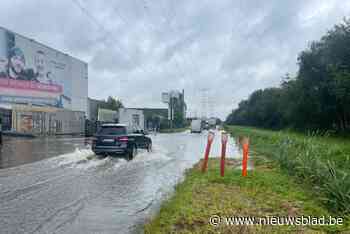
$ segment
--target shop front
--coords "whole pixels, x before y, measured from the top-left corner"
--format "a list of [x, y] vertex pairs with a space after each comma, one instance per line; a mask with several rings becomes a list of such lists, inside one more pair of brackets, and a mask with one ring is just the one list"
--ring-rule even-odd
[[78, 134], [83, 133], [85, 129], [84, 126], [85, 119], [84, 116], [84, 112], [72, 111], [64, 109], [49, 107], [42, 107], [22, 105], [14, 105], [12, 115], [12, 128], [15, 132], [27, 134], [40, 135], [46, 135], [69, 134]]
[[11, 130], [12, 126], [12, 110], [8, 108], [4, 108], [0, 107], [0, 116], [2, 123], [2, 129], [3, 131], [7, 131]]
[[48, 131], [49, 127], [49, 118], [50, 114], [55, 112], [57, 108], [45, 107], [39, 107], [24, 105], [13, 105], [12, 120], [12, 127], [15, 132], [37, 135], [45, 135], [50, 133]]

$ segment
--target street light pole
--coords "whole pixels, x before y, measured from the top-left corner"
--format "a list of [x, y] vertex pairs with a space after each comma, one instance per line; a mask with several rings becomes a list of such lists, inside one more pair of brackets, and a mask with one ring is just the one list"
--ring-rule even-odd
[[173, 103], [172, 96], [170, 96], [170, 127], [172, 130], [173, 126]]

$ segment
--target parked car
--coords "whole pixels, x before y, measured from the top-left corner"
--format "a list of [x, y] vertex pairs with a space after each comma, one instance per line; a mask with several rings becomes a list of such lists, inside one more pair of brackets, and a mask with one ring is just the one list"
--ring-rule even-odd
[[142, 131], [139, 133], [128, 133], [127, 126], [123, 124], [103, 124], [94, 138], [92, 144], [92, 150], [96, 155], [101, 156], [125, 156], [129, 160], [133, 159], [137, 153], [137, 149], [142, 148], [146, 149], [151, 152], [152, 146], [152, 142], [150, 138], [145, 135]]

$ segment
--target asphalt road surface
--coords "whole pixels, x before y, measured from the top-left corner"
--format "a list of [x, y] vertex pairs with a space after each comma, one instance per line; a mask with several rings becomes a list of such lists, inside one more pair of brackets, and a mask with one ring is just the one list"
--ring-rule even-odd
[[[55, 144], [62, 144], [52, 142], [47, 144], [52, 144], [52, 151], [48, 158], [31, 163], [0, 169], [0, 233], [135, 233], [142, 232], [141, 225], [158, 210], [162, 200], [171, 194], [175, 185], [183, 179], [184, 170], [190, 167], [203, 156], [207, 133], [197, 134], [184, 133], [152, 135], [153, 145], [153, 152], [140, 151], [133, 161], [128, 162], [122, 159], [114, 158], [97, 159], [88, 148], [82, 147], [73, 140], [64, 142], [71, 142], [67, 149], [76, 147], [75, 151], [54, 157]], [[239, 157], [233, 138], [229, 139], [227, 153], [228, 157]], [[212, 155], [220, 156], [220, 135], [217, 131], [213, 146]], [[28, 151], [22, 151], [24, 157], [34, 154]]]

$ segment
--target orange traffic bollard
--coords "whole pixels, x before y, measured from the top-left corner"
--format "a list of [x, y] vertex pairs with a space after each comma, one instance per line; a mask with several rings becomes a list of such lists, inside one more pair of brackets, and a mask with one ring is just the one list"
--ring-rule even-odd
[[228, 139], [228, 136], [226, 132], [222, 132], [222, 137], [221, 139], [222, 145], [221, 158], [221, 162], [220, 173], [222, 177], [224, 176], [225, 164], [226, 147]]
[[248, 161], [249, 145], [249, 141], [248, 139], [243, 143], [242, 148], [243, 148], [243, 152], [242, 169], [242, 176], [247, 176], [247, 165]]
[[202, 172], [205, 172], [207, 168], [209, 155], [211, 146], [214, 139], [215, 134], [213, 133], [215, 132], [209, 132], [208, 137], [207, 144], [204, 157], [204, 161], [202, 165]]

